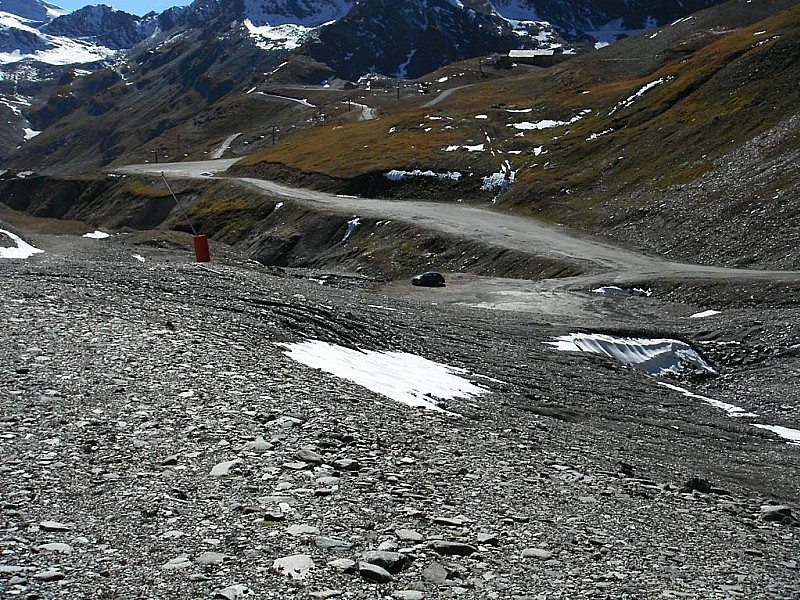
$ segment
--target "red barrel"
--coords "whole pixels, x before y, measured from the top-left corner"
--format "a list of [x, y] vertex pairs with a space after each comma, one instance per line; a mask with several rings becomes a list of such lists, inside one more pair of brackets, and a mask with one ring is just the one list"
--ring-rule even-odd
[[194, 238], [194, 247], [197, 262], [210, 262], [211, 258], [207, 236], [203, 235], [196, 235]]

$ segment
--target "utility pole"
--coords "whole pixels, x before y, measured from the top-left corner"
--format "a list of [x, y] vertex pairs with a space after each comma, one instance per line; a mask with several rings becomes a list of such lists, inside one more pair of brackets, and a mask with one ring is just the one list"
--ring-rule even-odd
[[271, 127], [272, 141], [272, 145], [275, 145], [276, 143], [276, 125], [272, 125]]

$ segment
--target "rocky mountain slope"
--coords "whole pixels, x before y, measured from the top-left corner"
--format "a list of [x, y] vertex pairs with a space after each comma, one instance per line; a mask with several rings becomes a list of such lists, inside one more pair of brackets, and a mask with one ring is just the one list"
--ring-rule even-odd
[[[371, 72], [399, 78], [415, 78], [451, 62], [517, 48], [534, 48], [576, 51], [655, 27], [716, 1], [685, 3], [606, 3], [518, 2], [493, 5], [487, 2], [460, 3], [447, 1], [386, 3], [381, 0], [291, 3], [269, 3], [233, 0], [199, 0], [188, 6], [139, 17], [103, 6], [89, 6], [61, 17], [35, 0], [7, 0], [0, 7], [4, 16], [0, 25], [0, 108], [8, 118], [2, 119], [3, 141], [0, 167], [16, 161], [62, 164], [65, 170], [81, 170], [117, 158], [133, 148], [128, 145], [110, 154], [107, 147], [82, 164], [76, 164], [43, 139], [29, 144], [35, 133], [49, 128], [54, 121], [40, 118], [35, 109], [46, 103], [61, 103], [57, 116], [66, 119], [61, 128], [104, 129], [121, 138], [134, 124], [144, 130], [150, 125], [147, 113], [152, 106], [150, 96], [184, 96], [179, 104], [195, 116], [212, 107], [212, 114], [231, 116], [232, 109], [219, 103], [223, 97], [197, 98], [192, 92], [197, 78], [214, 79], [221, 70], [230, 78], [243, 82], [257, 72], [264, 78], [285, 61], [295, 65], [291, 84], [322, 84], [338, 77], [354, 81]], [[65, 89], [63, 82], [102, 69], [127, 72], [127, 84], [145, 87], [147, 74], [135, 66], [155, 60], [170, 73], [168, 84], [153, 91], [122, 124], [87, 120], [83, 110], [94, 116], [89, 105], [109, 102], [96, 98], [99, 90]], [[226, 58], [225, 66], [187, 57], [207, 54], [206, 42], [222, 48], [215, 53]], [[158, 107], [169, 121], [185, 123], [188, 115], [180, 110], [173, 112], [174, 100]], [[249, 104], [242, 96], [249, 87], [225, 90], [226, 103]], [[169, 83], [188, 69], [193, 75], [174, 88]], [[153, 139], [152, 132], [134, 131], [132, 139]], [[63, 131], [52, 134], [64, 146], [70, 135]], [[176, 49], [187, 55], [176, 61]]]
[[[518, 68], [502, 79], [483, 80], [463, 71], [440, 72], [430, 83], [439, 96], [406, 103], [382, 120], [315, 128], [298, 137], [248, 157], [236, 166], [236, 173], [285, 178], [335, 191], [403, 197], [473, 200], [598, 233], [680, 259], [797, 269], [800, 265], [794, 242], [800, 202], [798, 184], [798, 96], [791, 90], [799, 77], [800, 6], [787, 2], [787, 10], [762, 21], [763, 4], [753, 13], [749, 2], [726, 4], [727, 26], [720, 32], [716, 11], [706, 12], [648, 35], [624, 40], [600, 51], [534, 73]], [[767, 241], [754, 247], [748, 231]], [[772, 231], [779, 230], [780, 243], [771, 243]]]

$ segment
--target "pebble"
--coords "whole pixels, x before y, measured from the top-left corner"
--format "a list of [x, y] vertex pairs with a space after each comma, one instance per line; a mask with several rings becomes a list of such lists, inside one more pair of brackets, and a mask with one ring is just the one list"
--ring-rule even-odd
[[546, 560], [552, 558], [553, 554], [552, 552], [543, 549], [535, 548], [527, 548], [522, 551], [522, 558], [534, 558], [542, 560]]

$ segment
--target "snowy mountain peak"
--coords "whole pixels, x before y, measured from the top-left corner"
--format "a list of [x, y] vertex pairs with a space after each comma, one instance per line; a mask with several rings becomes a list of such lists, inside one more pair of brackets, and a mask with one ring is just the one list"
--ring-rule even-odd
[[269, 25], [275, 26], [291, 24], [306, 27], [316, 27], [329, 22], [338, 20], [345, 16], [356, 4], [356, 0], [244, 0], [244, 12], [246, 17], [254, 26]]
[[37, 23], [46, 23], [58, 17], [69, 13], [69, 11], [52, 4], [38, 0], [0, 0], [0, 13], [3, 12]]
[[137, 16], [121, 11], [107, 5], [94, 5], [85, 7], [66, 15], [59, 17], [40, 29], [44, 33], [87, 41], [115, 50], [129, 48], [141, 41], [147, 36], [142, 32], [141, 21]]

